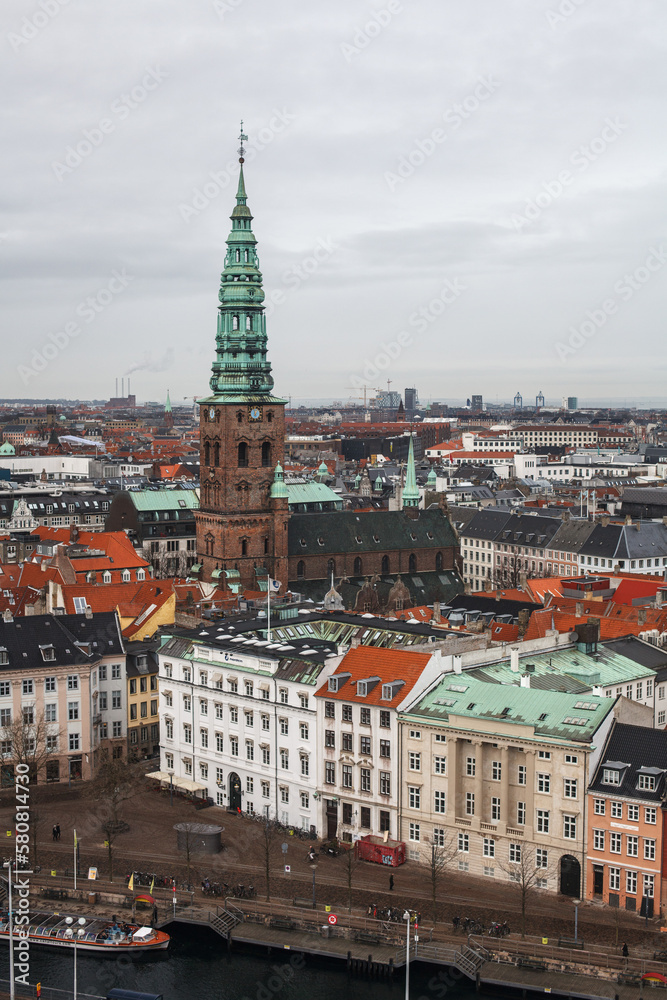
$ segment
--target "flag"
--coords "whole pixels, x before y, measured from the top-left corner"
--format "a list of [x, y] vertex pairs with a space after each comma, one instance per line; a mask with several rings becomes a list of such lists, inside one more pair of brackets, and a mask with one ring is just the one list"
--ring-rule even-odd
[[269, 592], [273, 592], [276, 593], [280, 591], [281, 585], [280, 581], [269, 578], [268, 581], [268, 586]]
[[76, 829], [74, 829], [74, 847], [76, 848], [78, 843], [77, 838]]
[[153, 890], [154, 892], [155, 879], [153, 876], [149, 892], [152, 896]]
[[133, 892], [134, 886], [134, 873], [132, 873], [129, 880], [128, 885], [128, 889]]

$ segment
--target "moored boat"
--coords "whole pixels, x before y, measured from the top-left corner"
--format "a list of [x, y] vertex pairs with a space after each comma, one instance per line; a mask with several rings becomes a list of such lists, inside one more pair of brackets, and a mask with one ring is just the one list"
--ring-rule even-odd
[[[55, 913], [44, 911], [38, 911], [30, 914], [30, 924], [13, 925], [14, 943], [28, 931], [27, 936], [30, 944], [73, 949], [76, 940], [77, 950], [106, 954], [129, 953], [140, 954], [168, 949], [170, 938], [167, 933], [149, 926], [126, 923], [94, 915]], [[0, 919], [0, 939], [9, 940], [8, 915], [5, 911]], [[81, 917], [86, 923], [79, 924]]]

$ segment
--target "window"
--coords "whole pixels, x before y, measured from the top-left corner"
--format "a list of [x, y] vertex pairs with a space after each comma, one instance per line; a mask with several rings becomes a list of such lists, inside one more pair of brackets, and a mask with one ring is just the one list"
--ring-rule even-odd
[[57, 735], [48, 735], [46, 738], [46, 748], [47, 752], [57, 752], [59, 747], [59, 739]]
[[80, 748], [80, 734], [76, 733], [69, 733], [69, 751], [78, 751]]
[[380, 794], [389, 796], [391, 793], [391, 777], [390, 772], [386, 772], [380, 771]]
[[371, 712], [370, 708], [366, 707], [360, 707], [360, 724], [365, 725], [371, 725]]
[[526, 802], [517, 802], [517, 825], [521, 826], [525, 825], [526, 819]]
[[238, 723], [238, 708], [235, 706], [230, 706], [229, 711], [230, 718], [229, 722], [234, 724]]
[[222, 733], [217, 730], [215, 734], [216, 746], [216, 752], [221, 753], [224, 751], [224, 738]]
[[342, 720], [346, 722], [352, 722], [353, 718], [352, 713], [352, 704], [342, 704]]
[[22, 714], [23, 720], [24, 725], [30, 725], [34, 724], [34, 706], [24, 706], [22, 710]]
[[111, 679], [120, 679], [121, 675], [121, 664], [114, 664], [111, 668]]
[[335, 703], [331, 701], [325, 701], [325, 710], [324, 712], [325, 718], [335, 718]]
[[200, 739], [202, 748], [208, 748], [209, 743], [208, 742], [208, 730], [203, 727], [200, 731]]
[[351, 732], [342, 733], [341, 739], [342, 743], [342, 750], [346, 752], [353, 753], [353, 735]]
[[594, 815], [605, 815], [606, 809], [606, 803], [604, 799], [599, 799], [595, 798], [594, 801]]
[[593, 845], [595, 850], [604, 851], [605, 847], [605, 830], [595, 829], [593, 831]]
[[[44, 681], [44, 688], [47, 693], [56, 691], [56, 677], [47, 677]], [[0, 685], [0, 695], [8, 695], [10, 692], [10, 686], [8, 682], [6, 684], [7, 691], [2, 691], [2, 685]]]
[[632, 857], [638, 857], [638, 836], [634, 835], [626, 835], [626, 850], [627, 856]]
[[267, 714], [261, 714], [261, 727], [263, 731], [270, 731], [270, 716]]
[[418, 809], [420, 808], [420, 786], [408, 786], [408, 804], [409, 808]]
[[623, 806], [622, 802], [616, 801], [611, 801], [611, 818], [621, 819], [623, 815]]
[[491, 767], [492, 774], [491, 776], [494, 781], [501, 781], [502, 765], [500, 761], [492, 761], [492, 769]]
[[343, 787], [351, 789], [353, 787], [352, 778], [352, 765], [342, 765], [342, 783]]
[[262, 746], [262, 764], [269, 766], [271, 762], [270, 748], [266, 746]]
[[526, 765], [518, 765], [518, 785], [526, 785], [527, 781], [527, 769]]
[[537, 791], [541, 793], [550, 793], [550, 774], [544, 773], [537, 773]]
[[254, 760], [254, 742], [251, 740], [245, 740], [246, 754], [246, 759], [250, 761]]
[[643, 874], [643, 895], [648, 898], [653, 898], [654, 894], [654, 880], [655, 876], [650, 874]]
[[620, 890], [620, 868], [614, 867], [609, 867], [609, 890]]
[[626, 894], [636, 894], [637, 890], [637, 871], [626, 870]]
[[391, 713], [386, 710], [380, 710], [380, 727], [385, 728], [390, 728]]
[[543, 868], [548, 868], [548, 850], [543, 848], [537, 848], [535, 853], [536, 863], [536, 867]]
[[446, 775], [446, 757], [437, 755], [433, 757], [434, 771], [435, 774]]
[[79, 719], [79, 702], [68, 702], [68, 718], [70, 721]]
[[300, 792], [300, 798], [301, 808], [305, 809], [309, 809], [309, 793], [305, 792]]
[[165, 720], [166, 738], [173, 739], [173, 720], [168, 718]]
[[325, 784], [335, 784], [335, 763], [327, 761], [325, 764]]
[[[309, 728], [308, 723], [301, 722], [299, 725], [300, 735], [301, 740], [309, 740]], [[268, 719], [268, 716], [262, 717]]]
[[564, 781], [564, 798], [577, 799], [577, 779], [570, 779], [566, 778]]
[[371, 783], [371, 770], [368, 768], [360, 768], [360, 790], [364, 792], [371, 792], [372, 788]]
[[335, 749], [335, 732], [330, 730], [325, 730], [325, 737], [324, 742], [325, 748], [330, 748]]
[[360, 736], [360, 752], [361, 756], [367, 757], [371, 755], [371, 738], [366, 736]]
[[500, 797], [492, 797], [491, 813], [491, 817], [492, 821], [500, 821]]
[[309, 699], [308, 695], [299, 694], [299, 699], [301, 709], [308, 709]]
[[390, 741], [386, 740], [380, 740], [380, 757], [389, 759], [391, 756]]
[[495, 840], [492, 838], [488, 838], [484, 837], [483, 840], [483, 856], [489, 858], [495, 858]]
[[541, 750], [539, 751], [538, 752], [538, 758], [540, 759], [547, 760], [551, 760], [551, 752]]
[[475, 757], [466, 757], [466, 772], [467, 776], [475, 777], [476, 768], [476, 761]]
[[288, 689], [284, 688], [279, 688], [279, 700], [281, 704], [288, 704]]
[[565, 754], [565, 764], [578, 764], [578, 756], [570, 754]]
[[[122, 721], [114, 721], [112, 724], [112, 738], [118, 738], [122, 736]], [[142, 730], [142, 740], [145, 740], [145, 730]]]
[[232, 756], [239, 757], [239, 742], [237, 736], [230, 736], [230, 753]]
[[468, 853], [469, 851], [469, 835], [465, 833], [458, 833], [458, 848], [459, 852]]
[[645, 822], [648, 824], [656, 824], [656, 808], [652, 807], [645, 807]]
[[289, 735], [289, 724], [288, 719], [284, 718], [279, 718], [279, 730], [281, 735], [285, 736]]
[[660, 725], [664, 725], [666, 720], [666, 713], [663, 709], [663, 711], [659, 711], [657, 715], [657, 724]]
[[639, 805], [627, 804], [627, 820], [637, 822], [639, 821]]
[[432, 831], [432, 843], [437, 847], [442, 848], [446, 846], [446, 832], [444, 828], [434, 827]]
[[[47, 703], [44, 710], [45, 718], [46, 722], [57, 722], [57, 703]], [[0, 725], [2, 725], [2, 722], [0, 718]]]
[[655, 791], [655, 776], [641, 773], [639, 773], [638, 778], [637, 789], [644, 790]]
[[421, 730], [410, 730], [409, 732], [409, 736], [412, 740], [413, 739], [421, 740], [422, 737]]
[[656, 852], [656, 840], [654, 839], [644, 838], [644, 860], [655, 860]]
[[614, 769], [604, 768], [603, 771], [603, 777], [602, 779], [603, 783], [611, 785], [620, 785], [620, 772]]
[[544, 833], [549, 833], [550, 815], [549, 811], [538, 809], [536, 812], [536, 824], [537, 832]]
[[466, 794], [466, 815], [474, 815], [475, 811], [475, 797], [474, 793], [468, 792]]
[[266, 781], [261, 781], [261, 790], [263, 798], [270, 798], [270, 782]]
[[420, 824], [412, 821], [409, 825], [409, 840], [413, 842], [420, 842]]
[[509, 861], [515, 863], [521, 863], [521, 843], [509, 843]]
[[610, 832], [610, 852], [613, 853], [620, 854], [622, 849], [622, 836], [620, 833]]
[[238, 679], [230, 677], [228, 680], [229, 689], [230, 693], [238, 693]]
[[413, 771], [421, 771], [421, 753], [412, 751], [409, 754], [409, 769]]

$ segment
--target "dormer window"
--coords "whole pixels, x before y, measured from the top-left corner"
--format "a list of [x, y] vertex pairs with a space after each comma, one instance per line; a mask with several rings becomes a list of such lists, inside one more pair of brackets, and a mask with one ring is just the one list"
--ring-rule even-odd
[[358, 681], [357, 686], [357, 695], [360, 697], [366, 697], [368, 692], [367, 687], [369, 682], [365, 681]]
[[620, 786], [620, 776], [621, 772], [618, 770], [610, 768], [604, 768], [602, 780], [604, 784]]
[[9, 663], [8, 650], [4, 647], [0, 647], [0, 665], [6, 665]]
[[405, 682], [402, 680], [396, 680], [382, 685], [382, 700], [387, 701], [392, 701], [396, 696]]
[[55, 651], [53, 646], [49, 644], [50, 645], [40, 645], [40, 651], [41, 651], [43, 660], [46, 662], [55, 660]]
[[332, 675], [328, 680], [328, 691], [335, 693], [341, 690], [344, 685], [351, 675], [347, 673]]

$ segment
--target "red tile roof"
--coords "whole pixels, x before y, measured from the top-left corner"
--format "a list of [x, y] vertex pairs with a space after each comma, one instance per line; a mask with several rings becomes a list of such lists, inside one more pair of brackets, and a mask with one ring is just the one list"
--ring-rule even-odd
[[[328, 690], [328, 683], [323, 685], [316, 693], [317, 697], [391, 708], [399, 705], [415, 685], [431, 658], [431, 654], [425, 654], [406, 651], [385, 649], [369, 646], [359, 646], [348, 651], [332, 676], [348, 672], [351, 676], [337, 693]], [[357, 697], [355, 687], [356, 681], [371, 677], [379, 675], [380, 681], [366, 697]], [[382, 701], [382, 684], [402, 679], [405, 682], [391, 701]]]

